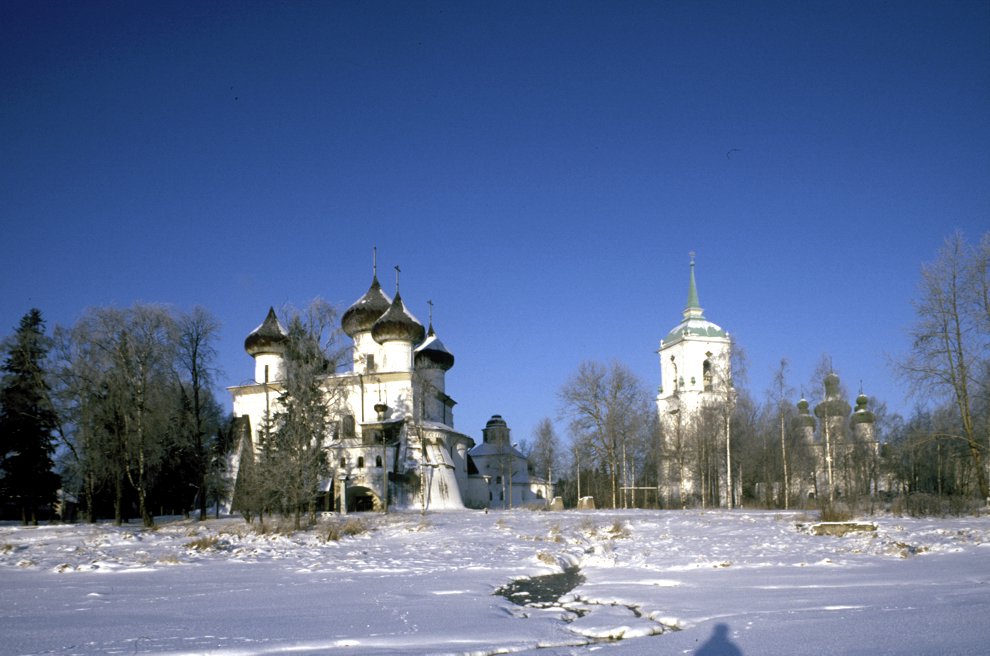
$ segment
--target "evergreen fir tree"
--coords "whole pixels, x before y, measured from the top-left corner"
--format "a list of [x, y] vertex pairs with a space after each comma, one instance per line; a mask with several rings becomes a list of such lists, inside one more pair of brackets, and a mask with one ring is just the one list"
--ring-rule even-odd
[[56, 418], [50, 402], [49, 388], [45, 379], [44, 365], [50, 345], [44, 331], [44, 322], [38, 309], [32, 309], [22, 319], [16, 332], [5, 346], [6, 358], [1, 368], [3, 375], [0, 385], [0, 454], [3, 458], [0, 470], [0, 488], [5, 503], [18, 507], [24, 524], [37, 524], [38, 511], [54, 502], [60, 479], [54, 472], [53, 456], [55, 449], [53, 433], [56, 426]]

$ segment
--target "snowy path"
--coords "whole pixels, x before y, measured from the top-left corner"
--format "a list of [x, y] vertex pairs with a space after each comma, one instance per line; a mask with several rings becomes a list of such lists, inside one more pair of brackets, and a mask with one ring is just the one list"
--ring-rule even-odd
[[[0, 654], [144, 653], [203, 654], [325, 653], [338, 654], [577, 654], [600, 650], [608, 654], [742, 653], [747, 654], [984, 654], [990, 646], [990, 522], [985, 518], [930, 520], [881, 517], [877, 533], [817, 537], [795, 528], [798, 515], [763, 512], [630, 511], [542, 513], [515, 511], [506, 513], [460, 512], [361, 517], [372, 530], [337, 542], [324, 542], [318, 529], [289, 536], [253, 534], [238, 520], [165, 523], [156, 531], [106, 526], [0, 527]], [[566, 566], [579, 566], [586, 581], [565, 597], [563, 607], [539, 609], [515, 605], [492, 592], [513, 578], [560, 572]], [[197, 551], [192, 544], [216, 538], [211, 548]], [[597, 637], [623, 638], [612, 642], [585, 644]]]

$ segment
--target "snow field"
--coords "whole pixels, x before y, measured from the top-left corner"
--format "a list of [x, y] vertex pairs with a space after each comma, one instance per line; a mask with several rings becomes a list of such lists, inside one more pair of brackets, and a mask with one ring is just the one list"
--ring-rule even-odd
[[[735, 647], [743, 653], [983, 654], [990, 639], [990, 522], [986, 517], [950, 519], [872, 518], [878, 530], [835, 537], [812, 535], [802, 514], [749, 511], [570, 511], [554, 513], [519, 510], [488, 513], [470, 511], [325, 517], [312, 529], [293, 533], [261, 532], [239, 519], [163, 521], [152, 531], [133, 525], [54, 525], [32, 528], [0, 524], [0, 651], [13, 654], [134, 653], [201, 654], [329, 653], [342, 654], [578, 654], [601, 650], [610, 654], [692, 653], [709, 644]], [[585, 580], [554, 604], [524, 607], [492, 593], [514, 579], [559, 573], [576, 566]]]

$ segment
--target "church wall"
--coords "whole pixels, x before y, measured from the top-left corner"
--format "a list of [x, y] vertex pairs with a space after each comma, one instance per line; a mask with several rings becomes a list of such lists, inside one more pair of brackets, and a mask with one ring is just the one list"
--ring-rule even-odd
[[372, 337], [370, 331], [365, 331], [355, 335], [353, 339], [354, 343], [352, 348], [353, 370], [354, 373], [365, 374], [381, 370], [384, 363], [384, 350]]

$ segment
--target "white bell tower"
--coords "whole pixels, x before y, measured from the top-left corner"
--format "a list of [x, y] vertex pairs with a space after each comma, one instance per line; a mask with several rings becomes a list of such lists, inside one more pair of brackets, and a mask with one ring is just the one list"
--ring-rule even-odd
[[[706, 318], [699, 302], [696, 283], [694, 253], [690, 254], [690, 271], [688, 297], [681, 321], [660, 342], [659, 350], [661, 381], [657, 398], [657, 408], [666, 451], [680, 461], [675, 470], [668, 474], [667, 497], [679, 496], [683, 505], [686, 496], [695, 492], [692, 476], [684, 462], [690, 431], [698, 412], [705, 404], [729, 401], [733, 399], [730, 364], [731, 342], [728, 332]], [[669, 467], [675, 467], [675, 463], [668, 462]], [[670, 481], [678, 481], [673, 487]]]

